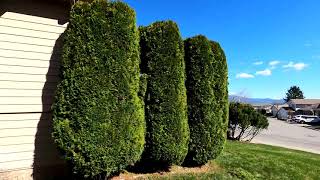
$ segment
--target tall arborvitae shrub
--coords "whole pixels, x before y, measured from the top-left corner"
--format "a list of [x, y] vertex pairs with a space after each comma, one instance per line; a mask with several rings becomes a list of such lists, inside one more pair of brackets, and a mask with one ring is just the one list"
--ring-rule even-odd
[[147, 129], [146, 142], [146, 148], [144, 157], [151, 161], [160, 162], [167, 165], [176, 164], [181, 164], [186, 156], [188, 148], [189, 134], [187, 119], [187, 102], [185, 82], [185, 71], [184, 56], [183, 41], [180, 35], [177, 25], [171, 21], [165, 21], [163, 22], [156, 22], [149, 26], [140, 28], [141, 66], [142, 72], [148, 74], [148, 80], [147, 89], [145, 97]]
[[226, 132], [227, 106], [227, 69], [224, 55], [222, 50], [218, 48], [218, 45], [210, 42], [205, 36], [199, 35], [185, 40], [185, 55], [187, 79], [186, 83], [187, 89], [190, 136], [189, 151], [185, 163], [188, 165], [199, 165], [207, 163], [209, 159], [214, 159], [221, 151], [225, 141]]
[[138, 161], [143, 150], [145, 130], [144, 112], [142, 99], [138, 97], [139, 87], [139, 34], [136, 25], [135, 12], [124, 3], [118, 2], [95, 1], [90, 4], [81, 2], [76, 4], [71, 11], [70, 21], [65, 34], [62, 65], [62, 81], [59, 86], [56, 95], [56, 100], [53, 106], [54, 122], [54, 129], [53, 136], [56, 143], [62, 152], [66, 160], [70, 162], [75, 173], [85, 177], [93, 177], [101, 173], [109, 175], [118, 171]]
[[211, 47], [214, 54], [214, 67], [215, 85], [214, 92], [215, 96], [216, 108], [215, 112], [217, 113], [218, 118], [215, 123], [216, 133], [214, 139], [214, 145], [215, 147], [213, 151], [214, 152], [212, 158], [214, 158], [218, 156], [221, 152], [224, 146], [226, 139], [228, 124], [229, 109], [228, 92], [228, 70], [226, 58], [225, 54], [219, 43], [214, 41], [210, 41]]

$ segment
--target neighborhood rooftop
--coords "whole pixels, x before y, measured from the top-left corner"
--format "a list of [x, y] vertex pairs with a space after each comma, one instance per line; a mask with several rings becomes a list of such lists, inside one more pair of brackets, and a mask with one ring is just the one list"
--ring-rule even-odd
[[293, 99], [289, 100], [296, 104], [304, 104], [308, 105], [315, 104], [320, 104], [320, 99]]

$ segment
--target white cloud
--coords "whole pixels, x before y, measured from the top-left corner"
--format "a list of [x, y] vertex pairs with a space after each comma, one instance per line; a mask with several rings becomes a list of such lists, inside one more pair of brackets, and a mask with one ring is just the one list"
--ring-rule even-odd
[[275, 66], [279, 64], [281, 62], [279, 61], [276, 60], [269, 62], [270, 67], [271, 66]]
[[313, 45], [310, 43], [305, 43], [304, 46], [307, 47], [311, 47]]
[[297, 71], [302, 70], [308, 66], [307, 64], [301, 62], [297, 63], [295, 63], [291, 61], [292, 62], [287, 63], [289, 64], [283, 66], [283, 68], [291, 68], [297, 70]]
[[255, 65], [262, 65], [263, 63], [263, 61], [258, 61], [253, 63]]
[[256, 75], [269, 76], [273, 73], [272, 72], [270, 69], [264, 69], [266, 70], [258, 71], [257, 70]]
[[238, 79], [243, 78], [254, 78], [254, 75], [246, 73], [240, 73], [236, 75], [237, 80]]

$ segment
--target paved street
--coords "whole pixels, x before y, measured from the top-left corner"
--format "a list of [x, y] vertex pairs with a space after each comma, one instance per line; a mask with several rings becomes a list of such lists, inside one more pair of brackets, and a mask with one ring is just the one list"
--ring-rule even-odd
[[309, 129], [302, 126], [307, 126], [309, 125], [296, 124], [292, 124], [272, 118], [268, 118], [269, 122], [269, 126], [268, 130], [263, 131], [256, 137], [252, 141], [253, 143], [257, 143], [273, 145], [278, 146], [307, 151], [320, 154], [320, 131]]

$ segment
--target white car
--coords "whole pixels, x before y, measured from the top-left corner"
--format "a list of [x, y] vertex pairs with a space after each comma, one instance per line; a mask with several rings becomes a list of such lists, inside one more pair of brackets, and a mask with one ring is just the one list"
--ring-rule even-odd
[[297, 115], [295, 116], [294, 116], [293, 120], [297, 122], [302, 124], [305, 123], [313, 123], [320, 122], [320, 118], [318, 116], [302, 115]]
[[292, 120], [296, 122], [297, 122], [302, 119], [300, 118], [304, 115], [297, 115], [293, 117]]

